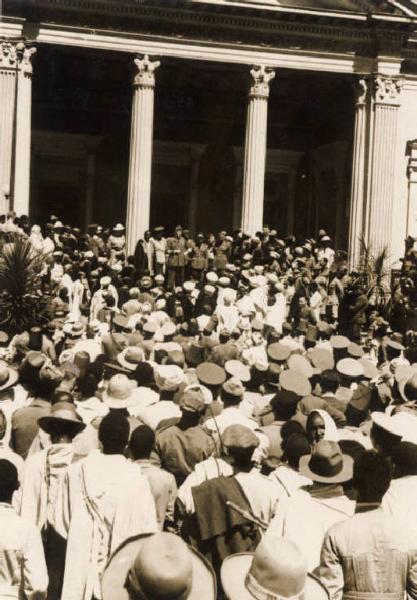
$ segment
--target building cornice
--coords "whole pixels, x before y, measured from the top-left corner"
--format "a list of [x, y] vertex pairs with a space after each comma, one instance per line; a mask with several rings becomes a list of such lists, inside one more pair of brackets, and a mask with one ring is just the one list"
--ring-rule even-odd
[[[412, 25], [413, 18], [391, 14], [368, 14], [364, 12], [330, 11], [290, 8], [283, 6], [255, 5], [242, 2], [226, 2], [219, 0], [209, 4], [206, 0], [188, 0], [173, 2], [159, 0], [136, 2], [128, 2], [121, 0], [51, 0], [13, 0], [10, 9], [13, 14], [23, 14], [29, 21], [52, 22], [69, 25], [105, 28], [133, 30], [151, 34], [166, 34], [183, 38], [206, 39], [271, 46], [301, 46], [307, 42], [313, 48], [326, 47], [336, 50], [349, 49], [370, 54], [374, 40], [374, 29], [379, 28], [398, 46], [404, 45], [409, 29]], [[6, 0], [4, 9], [7, 15], [8, 5]]]

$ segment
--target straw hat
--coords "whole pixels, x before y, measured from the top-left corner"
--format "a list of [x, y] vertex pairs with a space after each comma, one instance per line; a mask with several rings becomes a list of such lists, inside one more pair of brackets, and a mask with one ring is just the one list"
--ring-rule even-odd
[[270, 600], [287, 598], [293, 600], [328, 600], [329, 595], [318, 579], [307, 573], [307, 566], [301, 550], [294, 543], [272, 534], [264, 536], [258, 546], [255, 553], [241, 553], [228, 556], [223, 562], [221, 569], [221, 582], [228, 600]]
[[143, 361], [145, 357], [142, 348], [135, 346], [129, 346], [117, 355], [117, 359], [120, 365], [125, 368], [131, 371], [134, 371], [139, 363]]
[[187, 546], [181, 538], [170, 533], [161, 532], [154, 534], [143, 534], [127, 539], [115, 552], [110, 559], [105, 569], [102, 579], [102, 592], [103, 600], [128, 600], [135, 594], [145, 600], [149, 600], [157, 598], [176, 598], [180, 600], [213, 600], [217, 597], [216, 578], [211, 565], [194, 548]]

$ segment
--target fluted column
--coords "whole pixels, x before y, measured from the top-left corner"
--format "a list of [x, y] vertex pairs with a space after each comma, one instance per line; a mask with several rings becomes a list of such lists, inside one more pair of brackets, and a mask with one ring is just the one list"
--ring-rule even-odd
[[394, 216], [394, 187], [398, 113], [402, 80], [398, 77], [375, 75], [373, 82], [373, 117], [369, 171], [370, 175], [370, 182], [368, 208], [366, 214], [366, 238], [374, 253], [379, 251], [386, 246], [389, 254], [391, 249], [392, 223]]
[[361, 240], [364, 234], [364, 209], [366, 201], [367, 181], [367, 167], [368, 163], [367, 156], [369, 145], [369, 124], [370, 104], [369, 83], [364, 77], [358, 80], [356, 88], [356, 109], [353, 148], [353, 155], [352, 178], [350, 202], [349, 245], [349, 265], [353, 267], [358, 264], [360, 258]]
[[13, 149], [13, 133], [15, 114], [15, 103], [19, 63], [18, 52], [18, 43], [9, 41], [1, 41], [0, 44], [0, 214], [7, 212], [9, 210], [8, 199], [12, 186], [11, 178]]
[[247, 112], [245, 148], [243, 175], [242, 229], [246, 233], [252, 234], [262, 229], [263, 222], [265, 165], [266, 161], [267, 127], [267, 119], [269, 88], [269, 83], [275, 77], [275, 72], [264, 65], [252, 67], [250, 73], [253, 81], [249, 93]]
[[136, 71], [133, 81], [133, 94], [131, 127], [129, 174], [126, 227], [127, 251], [130, 255], [134, 252], [137, 241], [142, 238], [145, 231], [149, 228], [150, 218], [151, 177], [152, 165], [153, 127], [154, 107], [155, 70], [159, 67], [160, 61], [151, 61], [146, 54], [143, 58], [137, 56], [134, 60]]
[[33, 71], [32, 62], [32, 56], [36, 53], [36, 49], [25, 47], [22, 52], [18, 77], [17, 95], [16, 116], [16, 128], [14, 176], [13, 208], [17, 215], [29, 215], [30, 183], [31, 141], [32, 88], [32, 77]]

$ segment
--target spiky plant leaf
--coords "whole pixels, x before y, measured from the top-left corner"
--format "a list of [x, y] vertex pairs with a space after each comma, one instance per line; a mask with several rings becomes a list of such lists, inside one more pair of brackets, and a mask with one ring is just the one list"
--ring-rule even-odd
[[0, 325], [12, 335], [24, 331], [34, 325], [41, 324], [45, 321], [45, 312], [47, 305], [47, 300], [41, 293], [39, 289], [39, 278], [43, 265], [41, 256], [34, 252], [31, 242], [19, 235], [9, 236], [8, 241], [3, 246], [0, 252]]

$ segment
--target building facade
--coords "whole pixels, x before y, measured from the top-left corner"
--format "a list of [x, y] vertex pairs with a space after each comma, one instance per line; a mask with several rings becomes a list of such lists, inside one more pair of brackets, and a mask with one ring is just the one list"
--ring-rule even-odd
[[0, 214], [10, 209], [44, 223], [52, 212], [74, 226], [84, 227], [92, 221], [109, 224], [125, 219], [130, 252], [147, 228], [161, 224], [171, 229], [178, 223], [206, 233], [240, 227], [253, 234], [266, 222], [281, 234], [314, 235], [322, 227], [334, 237], [337, 247], [348, 249], [352, 265], [358, 260], [361, 238], [376, 249], [388, 246], [392, 264], [401, 256], [406, 235], [417, 235], [417, 0], [4, 0], [0, 24]]

